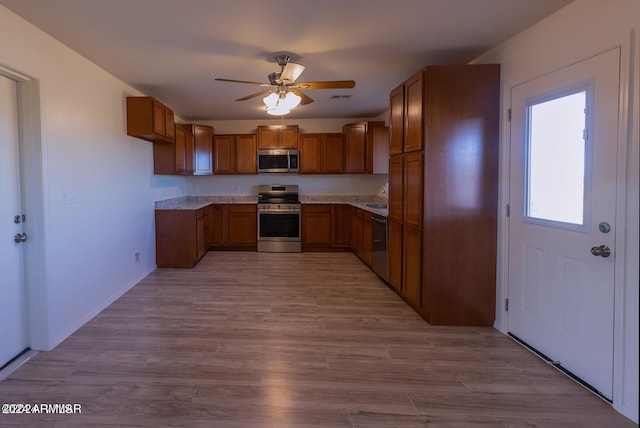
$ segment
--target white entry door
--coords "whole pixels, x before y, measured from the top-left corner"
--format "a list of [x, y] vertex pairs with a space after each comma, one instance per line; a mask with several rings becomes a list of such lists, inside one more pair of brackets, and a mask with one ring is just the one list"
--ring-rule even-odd
[[16, 242], [16, 238], [21, 241], [23, 230], [20, 178], [20, 167], [17, 97], [17, 82], [0, 75], [0, 269], [0, 368], [27, 348], [25, 305], [24, 269], [24, 242]]
[[512, 88], [511, 93], [511, 109], [509, 261], [509, 290], [508, 331], [592, 387], [604, 397], [612, 400], [613, 368], [614, 281], [616, 219], [616, 177], [620, 49], [615, 49]]

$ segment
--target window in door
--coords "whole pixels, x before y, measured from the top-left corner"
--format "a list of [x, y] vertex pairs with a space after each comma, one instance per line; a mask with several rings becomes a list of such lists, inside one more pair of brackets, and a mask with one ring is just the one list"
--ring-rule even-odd
[[531, 101], [527, 107], [526, 172], [525, 221], [557, 227], [581, 230], [585, 228], [587, 214], [588, 156], [587, 120], [589, 91], [586, 86], [575, 90]]

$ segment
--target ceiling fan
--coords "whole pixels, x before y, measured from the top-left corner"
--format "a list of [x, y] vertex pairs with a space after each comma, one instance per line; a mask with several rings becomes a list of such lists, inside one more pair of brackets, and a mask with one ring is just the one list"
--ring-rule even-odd
[[301, 89], [332, 89], [351, 88], [355, 87], [355, 81], [351, 80], [329, 81], [297, 82], [297, 79], [305, 69], [305, 66], [291, 61], [289, 55], [280, 55], [276, 57], [277, 64], [281, 67], [279, 72], [273, 72], [268, 75], [269, 83], [219, 78], [214, 79], [217, 81], [249, 84], [267, 87], [267, 89], [240, 98], [235, 101], [243, 101], [265, 95], [264, 101], [266, 105], [267, 112], [271, 114], [280, 115], [289, 113], [290, 109], [300, 104], [304, 105], [312, 103], [314, 100], [302, 92]]

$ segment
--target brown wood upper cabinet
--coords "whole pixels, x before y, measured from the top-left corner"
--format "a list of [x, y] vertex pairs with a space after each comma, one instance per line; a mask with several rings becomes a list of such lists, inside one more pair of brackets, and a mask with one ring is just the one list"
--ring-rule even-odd
[[[362, 122], [343, 125], [344, 151], [344, 173], [374, 173], [374, 159], [375, 159], [375, 165], [382, 169], [376, 173], [388, 173], [384, 169], [387, 161], [382, 162], [381, 159], [388, 158], [388, 141], [385, 134], [381, 132], [373, 133], [373, 127], [385, 127], [383, 120], [375, 122]], [[374, 137], [378, 138], [374, 144]]]
[[300, 166], [299, 173], [306, 173], [319, 174], [323, 173], [332, 174], [339, 174], [344, 172], [344, 160], [343, 137], [342, 133], [301, 133], [299, 136]]
[[154, 174], [185, 175], [212, 175], [212, 142], [214, 130], [211, 126], [188, 124], [175, 124], [175, 140], [172, 144], [162, 143], [154, 143]]
[[389, 119], [389, 155], [392, 156], [398, 154], [402, 154], [404, 150], [404, 83], [393, 90], [392, 90], [390, 94]]
[[257, 141], [258, 149], [298, 149], [298, 125], [271, 125], [267, 126], [257, 126]]
[[389, 154], [393, 155], [415, 151], [422, 150], [423, 146], [423, 131], [424, 73], [423, 70], [413, 75], [402, 84], [390, 92], [390, 133]]
[[214, 136], [214, 168], [215, 174], [257, 174], [257, 146], [255, 134], [223, 134]]
[[149, 96], [143, 97], [127, 97], [127, 135], [153, 142], [162, 143], [174, 143], [174, 115], [173, 111], [154, 98]]
[[209, 175], [213, 174], [213, 143], [214, 127], [194, 124], [190, 125], [193, 136], [194, 154], [193, 171], [193, 175]]

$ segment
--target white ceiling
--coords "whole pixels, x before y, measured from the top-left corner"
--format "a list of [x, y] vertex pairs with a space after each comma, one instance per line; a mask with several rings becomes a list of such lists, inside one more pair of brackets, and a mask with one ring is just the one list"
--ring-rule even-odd
[[[267, 117], [260, 97], [238, 103], [234, 100], [264, 88], [251, 85], [213, 81], [217, 77], [268, 83], [267, 74], [279, 70], [274, 58], [277, 54], [286, 53], [295, 61], [308, 67], [298, 80], [305, 81], [354, 79], [357, 83], [354, 89], [304, 91], [316, 102], [295, 109], [287, 118], [375, 117], [387, 109], [389, 91], [424, 65], [466, 63], [566, 5], [570, 0], [169, 0], [0, 0], [3, 5], [117, 77], [146, 94], [154, 96], [172, 108], [184, 120], [258, 119]], [[349, 98], [331, 99], [337, 95], [349, 95]]]

